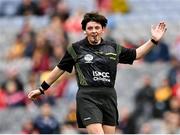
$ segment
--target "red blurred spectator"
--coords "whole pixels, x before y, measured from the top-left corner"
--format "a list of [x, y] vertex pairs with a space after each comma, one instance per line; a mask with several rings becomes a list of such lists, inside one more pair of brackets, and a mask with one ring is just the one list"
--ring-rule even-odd
[[180, 103], [180, 83], [175, 84], [172, 88], [172, 92], [173, 96], [177, 97], [179, 100]]
[[175, 42], [171, 48], [172, 48], [172, 52], [175, 57], [176, 57], [179, 62], [180, 60], [180, 52], [179, 54], [180, 50], [180, 36], [179, 34], [176, 38]]
[[68, 21], [66, 21], [64, 26], [66, 31], [71, 33], [75, 33], [78, 34], [82, 32], [81, 25], [81, 24], [83, 13], [80, 9], [79, 11], [75, 12], [72, 16], [69, 16], [71, 17], [66, 20]]
[[22, 130], [21, 133], [24, 134], [38, 134], [40, 133], [36, 130], [35, 130], [33, 122], [30, 118], [29, 120], [25, 121], [22, 126]]
[[111, 0], [97, 0], [98, 8], [98, 10], [103, 11], [105, 11], [110, 12], [112, 9], [111, 10], [112, 6]]
[[34, 51], [32, 60], [33, 64], [33, 71], [36, 72], [45, 71], [50, 69], [50, 58], [52, 50], [51, 46], [50, 46], [48, 41], [45, 39], [44, 35], [40, 34], [38, 36], [37, 34], [36, 41], [36, 46], [35, 51]]
[[6, 100], [7, 100], [6, 94], [4, 90], [1, 88], [0, 89], [0, 110], [6, 108], [7, 106]]
[[7, 103], [8, 107], [12, 107], [25, 106], [26, 104], [26, 97], [25, 93], [21, 90], [18, 89], [17, 84], [15, 81], [16, 80], [8, 80], [5, 87], [6, 89]]

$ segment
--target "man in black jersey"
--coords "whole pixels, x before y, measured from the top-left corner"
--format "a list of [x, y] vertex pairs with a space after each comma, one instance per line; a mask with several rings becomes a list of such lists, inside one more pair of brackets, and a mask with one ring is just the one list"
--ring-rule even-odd
[[145, 43], [136, 49], [131, 49], [125, 48], [111, 41], [106, 41], [101, 38], [103, 34], [107, 23], [107, 19], [103, 16], [97, 13], [90, 12], [92, 13], [86, 13], [81, 23], [86, 37], [80, 41], [72, 44], [72, 46], [68, 48], [64, 56], [57, 66], [53, 69], [48, 78], [41, 85], [38, 89], [31, 91], [28, 95], [29, 99], [34, 99], [38, 96], [44, 93], [51, 85], [54, 82], [66, 71], [70, 73], [75, 65], [76, 76], [79, 88], [76, 99], [77, 103], [77, 120], [79, 128], [86, 128], [89, 133], [105, 134], [109, 133], [111, 134], [115, 133], [115, 128], [118, 123], [117, 98], [116, 92], [114, 88], [116, 73], [117, 64], [120, 63], [128, 64], [132, 64], [134, 60], [137, 60], [141, 58], [151, 50], [158, 42], [164, 34], [167, 28], [165, 22], [161, 22], [156, 26], [151, 27], [151, 38]]

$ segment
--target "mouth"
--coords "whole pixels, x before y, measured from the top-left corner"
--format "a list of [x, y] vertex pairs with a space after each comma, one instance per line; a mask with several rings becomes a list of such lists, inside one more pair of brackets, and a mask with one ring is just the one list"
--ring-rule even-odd
[[94, 36], [94, 38], [98, 36], [96, 35], [92, 35], [93, 38]]
[[95, 39], [99, 36], [97, 34], [93, 34], [91, 35], [93, 39], [94, 37]]
[[98, 39], [97, 36], [92, 36], [93, 40], [92, 42], [93, 44], [97, 44], [98, 43]]

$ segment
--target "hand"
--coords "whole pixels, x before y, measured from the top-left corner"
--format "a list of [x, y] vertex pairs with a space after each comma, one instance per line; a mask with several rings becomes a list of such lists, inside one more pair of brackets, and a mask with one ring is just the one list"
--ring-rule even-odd
[[151, 33], [152, 39], [156, 40], [154, 41], [159, 41], [163, 36], [167, 29], [165, 22], [161, 22], [156, 26], [152, 26], [151, 29]]
[[36, 99], [37, 97], [41, 95], [41, 93], [39, 89], [35, 89], [37, 90], [33, 90], [28, 94], [28, 98], [32, 100]]

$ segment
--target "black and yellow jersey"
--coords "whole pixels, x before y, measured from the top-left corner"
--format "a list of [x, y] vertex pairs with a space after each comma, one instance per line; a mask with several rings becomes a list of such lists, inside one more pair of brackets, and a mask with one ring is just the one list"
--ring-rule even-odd
[[77, 80], [79, 87], [83, 87], [87, 86], [94, 87], [108, 87], [113, 88], [115, 83], [116, 74], [117, 68], [117, 64], [120, 63], [128, 64], [132, 64], [136, 57], [136, 53], [135, 49], [133, 49], [125, 48], [111, 41], [106, 41], [102, 39], [101, 43], [97, 45], [92, 45], [88, 42], [87, 38], [72, 44], [72, 46], [68, 48], [64, 56], [57, 66], [62, 70], [69, 71], [67, 72], [72, 72], [73, 66], [75, 66], [76, 76], [77, 74]]

